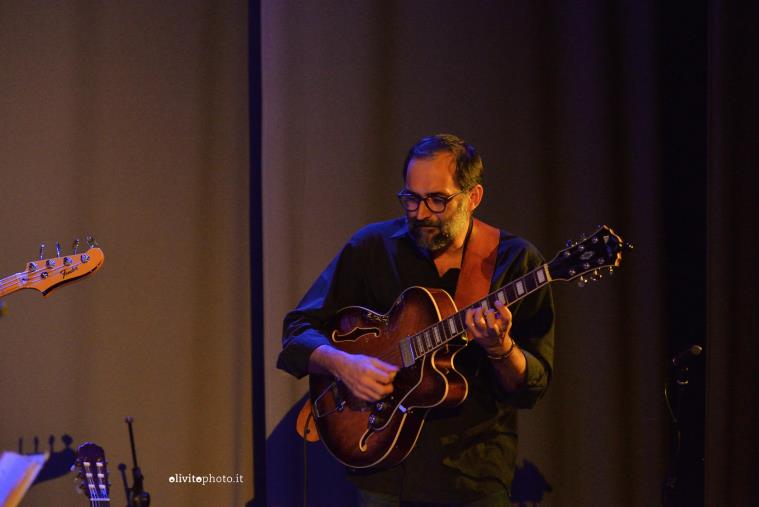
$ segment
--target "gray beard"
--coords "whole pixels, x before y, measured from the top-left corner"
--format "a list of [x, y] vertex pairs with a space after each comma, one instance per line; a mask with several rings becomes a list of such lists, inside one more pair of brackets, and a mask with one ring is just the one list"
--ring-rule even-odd
[[[438, 223], [433, 223], [426, 220], [419, 221], [413, 220], [407, 220], [410, 231], [418, 246], [433, 252], [441, 251], [451, 245], [454, 239], [462, 230], [467, 228], [469, 224], [469, 217], [465, 209], [465, 205], [462, 203], [451, 218], [446, 221]], [[424, 234], [421, 229], [423, 227], [436, 227], [437, 231], [430, 235]]]
[[451, 236], [449, 231], [447, 231], [442, 227], [438, 227], [438, 231], [431, 235], [424, 235], [420, 229], [421, 225], [411, 225], [411, 232], [417, 244], [420, 248], [427, 249], [434, 252], [444, 249], [452, 243], [453, 239]]

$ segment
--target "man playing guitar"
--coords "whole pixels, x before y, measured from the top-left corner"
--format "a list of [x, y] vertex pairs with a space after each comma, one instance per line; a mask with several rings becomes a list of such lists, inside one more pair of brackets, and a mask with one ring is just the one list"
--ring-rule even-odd
[[[381, 411], [381, 400], [392, 399], [403, 367], [399, 359], [373, 355], [370, 350], [348, 352], [336, 346], [328, 332], [335, 315], [345, 307], [356, 306], [381, 312], [404, 302], [400, 294], [410, 286], [444, 290], [454, 298], [468, 282], [463, 276], [467, 252], [474, 249], [473, 231], [489, 231], [494, 245], [489, 265], [481, 268], [487, 275], [486, 292], [499, 288], [541, 265], [544, 259], [531, 243], [505, 231], [494, 229], [472, 218], [484, 195], [482, 160], [471, 145], [448, 133], [421, 139], [409, 152], [403, 169], [404, 187], [398, 196], [406, 217], [369, 225], [358, 231], [311, 287], [297, 307], [285, 317], [283, 347], [277, 366], [296, 376], [327, 376], [351, 394], [347, 406], [355, 409], [357, 400]], [[421, 503], [425, 505], [510, 505], [509, 491], [516, 460], [516, 408], [531, 408], [547, 389], [552, 372], [555, 311], [548, 283], [507, 307], [503, 301], [466, 310], [461, 323], [471, 344], [459, 350], [449, 364], [426, 367], [442, 375], [455, 368], [465, 379], [457, 384], [444, 382], [445, 390], [462, 392], [455, 403], [441, 402], [423, 415], [409, 448], [415, 449], [397, 459], [377, 464], [355, 465], [348, 461], [349, 478], [359, 487], [361, 505]], [[399, 414], [407, 410], [398, 402]], [[344, 403], [334, 410], [343, 411]]]

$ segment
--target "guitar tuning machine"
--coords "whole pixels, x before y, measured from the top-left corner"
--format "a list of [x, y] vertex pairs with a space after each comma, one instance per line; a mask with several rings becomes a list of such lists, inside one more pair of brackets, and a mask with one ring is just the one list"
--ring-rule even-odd
[[39, 260], [42, 260], [44, 256], [44, 251], [46, 246], [45, 243], [41, 243], [40, 245], [39, 254]]
[[86, 240], [90, 248], [93, 248], [98, 246], [98, 244], [94, 237], [89, 235], [86, 238]]
[[73, 254], [71, 255], [76, 255], [80, 243], [80, 239], [78, 238], [76, 238], [73, 243], [72, 246]]
[[56, 244], [56, 257], [60, 257], [61, 255], [61, 249], [60, 242], [57, 241]]

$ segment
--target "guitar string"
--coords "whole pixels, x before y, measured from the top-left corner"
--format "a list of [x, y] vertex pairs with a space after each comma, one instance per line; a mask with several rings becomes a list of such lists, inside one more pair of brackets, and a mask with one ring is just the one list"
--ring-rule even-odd
[[42, 273], [50, 273], [55, 271], [60, 268], [65, 268], [78, 267], [87, 263], [81, 261], [67, 265], [65, 264], [51, 268], [46, 267], [41, 270], [30, 272], [15, 273], [1, 280], [0, 281], [0, 289], [2, 289], [22, 283], [21, 281], [26, 275], [27, 279], [26, 283], [33, 280], [33, 284], [42, 279]]
[[[24, 288], [23, 285], [31, 282], [35, 284], [44, 279], [40, 273], [56, 271], [54, 270], [58, 268], [47, 269], [46, 267], [45, 271], [36, 272], [27, 277], [25, 282], [24, 279], [26, 273], [19, 273], [10, 276], [3, 280], [3, 283], [0, 284], [0, 289], [3, 289], [15, 286], [22, 286], [20, 288]], [[77, 267], [81, 265], [81, 264], [73, 264], [63, 267]]]

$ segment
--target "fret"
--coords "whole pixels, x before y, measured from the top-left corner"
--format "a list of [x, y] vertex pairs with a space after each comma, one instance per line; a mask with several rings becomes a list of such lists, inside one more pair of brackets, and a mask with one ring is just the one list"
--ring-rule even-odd
[[447, 320], [450, 332], [450, 336], [454, 336], [459, 333], [458, 332], [456, 325], [455, 319], [452, 317], [448, 319]]
[[456, 331], [455, 335], [457, 336], [464, 332], [465, 328], [464, 324], [463, 323], [463, 315], [459, 314], [455, 320], [454, 318], [456, 325]]
[[518, 279], [514, 284], [516, 295], [519, 297], [523, 296], [526, 292], [526, 291], [523, 280], [522, 279]]
[[412, 345], [414, 353], [415, 356], [418, 357], [422, 356], [424, 352], [420, 342], [420, 335], [416, 335], [412, 337]]
[[528, 274], [529, 277], [528, 292], [532, 292], [538, 288], [540, 284], [538, 283], [537, 276], [537, 270], [532, 272]]
[[434, 348], [435, 343], [436, 343], [434, 338], [432, 335], [430, 330], [428, 329], [424, 331], [424, 333], [425, 339], [429, 341], [432, 345]]
[[444, 320], [439, 322], [435, 324], [435, 329], [437, 329], [438, 336], [440, 337], [440, 341], [441, 343], [447, 340], [448, 338], [448, 334], [446, 326], [444, 324]]
[[513, 303], [517, 298], [516, 290], [515, 289], [513, 284], [510, 284], [505, 287], [505, 290], [506, 298], [509, 304]]
[[540, 286], [546, 283], [547, 281], [544, 269], [544, 267], [542, 267], [537, 271], [536, 272], [536, 279], [537, 277], [538, 286]]
[[534, 290], [535, 288], [535, 281], [531, 273], [528, 274], [523, 276], [522, 279], [524, 283], [526, 290], [526, 294], [528, 294]]

